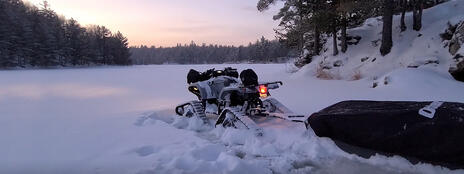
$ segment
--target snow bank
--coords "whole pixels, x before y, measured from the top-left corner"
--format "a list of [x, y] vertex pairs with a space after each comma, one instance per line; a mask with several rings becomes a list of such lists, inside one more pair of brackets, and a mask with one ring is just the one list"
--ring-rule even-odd
[[[453, 56], [449, 52], [448, 47], [445, 47], [440, 34], [444, 32], [448, 27], [448, 23], [455, 24], [464, 20], [464, 1], [460, 0], [452, 0], [432, 8], [424, 10], [423, 17], [423, 26], [420, 32], [412, 30], [412, 13], [406, 13], [406, 24], [409, 29], [401, 33], [400, 26], [400, 15], [394, 16], [393, 29], [393, 47], [391, 53], [385, 56], [381, 56], [379, 50], [381, 42], [382, 24], [381, 17], [367, 19], [364, 24], [360, 27], [348, 30], [348, 34], [354, 36], [361, 36], [362, 38], [357, 45], [349, 45], [347, 53], [341, 53], [337, 56], [332, 56], [332, 49], [333, 42], [330, 38], [325, 45], [326, 51], [320, 56], [315, 57], [313, 63], [302, 69], [308, 69], [312, 75], [318, 75], [319, 71], [315, 71], [324, 67], [332, 68], [329, 70], [325, 70], [333, 79], [344, 79], [351, 80], [358, 76], [365, 78], [377, 78], [396, 69], [401, 68], [425, 66], [434, 67], [435, 71], [446, 72], [456, 63], [452, 60]], [[333, 66], [336, 64], [341, 65], [340, 67]]]

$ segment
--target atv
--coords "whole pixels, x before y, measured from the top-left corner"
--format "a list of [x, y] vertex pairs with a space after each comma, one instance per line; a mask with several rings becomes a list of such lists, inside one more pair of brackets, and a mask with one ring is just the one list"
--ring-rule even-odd
[[282, 81], [263, 83], [258, 83], [258, 77], [254, 71], [250, 69], [245, 70], [240, 73], [240, 80], [237, 70], [229, 67], [222, 70], [211, 69], [201, 73], [192, 69], [187, 75], [188, 90], [199, 98], [198, 100], [187, 102], [177, 106], [175, 110], [177, 115], [187, 117], [197, 117], [203, 120], [204, 124], [210, 124], [210, 117], [215, 119], [215, 126], [230, 127], [240, 129], [249, 129], [257, 131], [257, 135], [263, 135], [262, 130], [255, 121], [264, 118], [274, 118], [296, 122], [304, 122], [304, 116], [295, 114], [277, 100], [270, 97], [269, 90], [276, 89], [283, 85]]

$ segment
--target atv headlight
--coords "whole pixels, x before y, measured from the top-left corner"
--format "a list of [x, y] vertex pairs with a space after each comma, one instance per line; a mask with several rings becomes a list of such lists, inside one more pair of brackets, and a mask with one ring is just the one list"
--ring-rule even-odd
[[179, 115], [183, 115], [184, 113], [185, 112], [183, 107], [180, 107], [176, 108], [176, 113]]
[[199, 97], [200, 97], [200, 92], [199, 88], [195, 86], [192, 86], [188, 88], [189, 91], [193, 93]]

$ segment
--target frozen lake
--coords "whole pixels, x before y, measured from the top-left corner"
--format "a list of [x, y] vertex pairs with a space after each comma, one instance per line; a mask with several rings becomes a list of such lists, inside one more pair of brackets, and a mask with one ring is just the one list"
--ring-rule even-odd
[[[197, 97], [187, 91], [186, 74], [191, 68], [203, 71], [210, 68], [220, 69], [229, 66], [235, 67], [241, 70], [253, 67], [262, 81], [283, 81], [285, 85], [270, 94], [296, 112], [307, 115], [340, 101], [354, 99], [391, 100], [442, 100], [464, 102], [464, 84], [453, 81], [443, 75], [430, 75], [424, 70], [405, 70], [392, 74], [392, 84], [372, 89], [373, 80], [367, 78], [357, 81], [331, 81], [315, 79], [310, 75], [311, 71], [306, 70], [293, 74], [286, 72], [286, 66], [282, 64], [264, 65], [173, 65], [37, 70], [22, 70], [0, 71], [0, 173], [241, 173], [245, 172], [260, 173], [303, 173], [307, 172], [322, 173], [399, 173], [449, 173], [449, 170], [427, 164], [412, 165], [401, 157], [388, 158], [379, 155], [371, 159], [363, 159], [347, 154], [336, 148], [330, 140], [318, 138], [306, 131], [302, 125], [296, 125], [290, 128], [280, 127], [273, 127], [266, 130], [270, 136], [259, 139], [240, 131], [217, 129], [205, 131], [193, 130], [187, 126], [178, 126], [182, 123], [189, 124], [189, 120], [176, 120], [171, 116], [176, 105], [185, 101], [193, 100]], [[460, 174], [464, 171], [452, 171]], [[340, 166], [336, 169], [331, 167]]]

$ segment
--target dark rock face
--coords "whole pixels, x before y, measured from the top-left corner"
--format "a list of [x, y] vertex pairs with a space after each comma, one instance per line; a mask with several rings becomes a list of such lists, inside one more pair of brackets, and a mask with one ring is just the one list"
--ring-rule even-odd
[[464, 42], [464, 22], [461, 22], [456, 29], [456, 30], [452, 38], [449, 43], [449, 51], [453, 56], [457, 54], [461, 47]]
[[463, 82], [464, 82], [464, 61], [461, 61], [461, 62], [457, 64], [456, 70], [452, 71], [451, 70], [451, 75], [457, 80]]
[[458, 24], [456, 29], [450, 41], [449, 42], [449, 50], [450, 54], [454, 56], [453, 60], [456, 62], [456, 66], [450, 68], [450, 72], [456, 80], [464, 82], [464, 57], [460, 54], [464, 54], [460, 52], [461, 49], [464, 43], [464, 21], [459, 24]]

